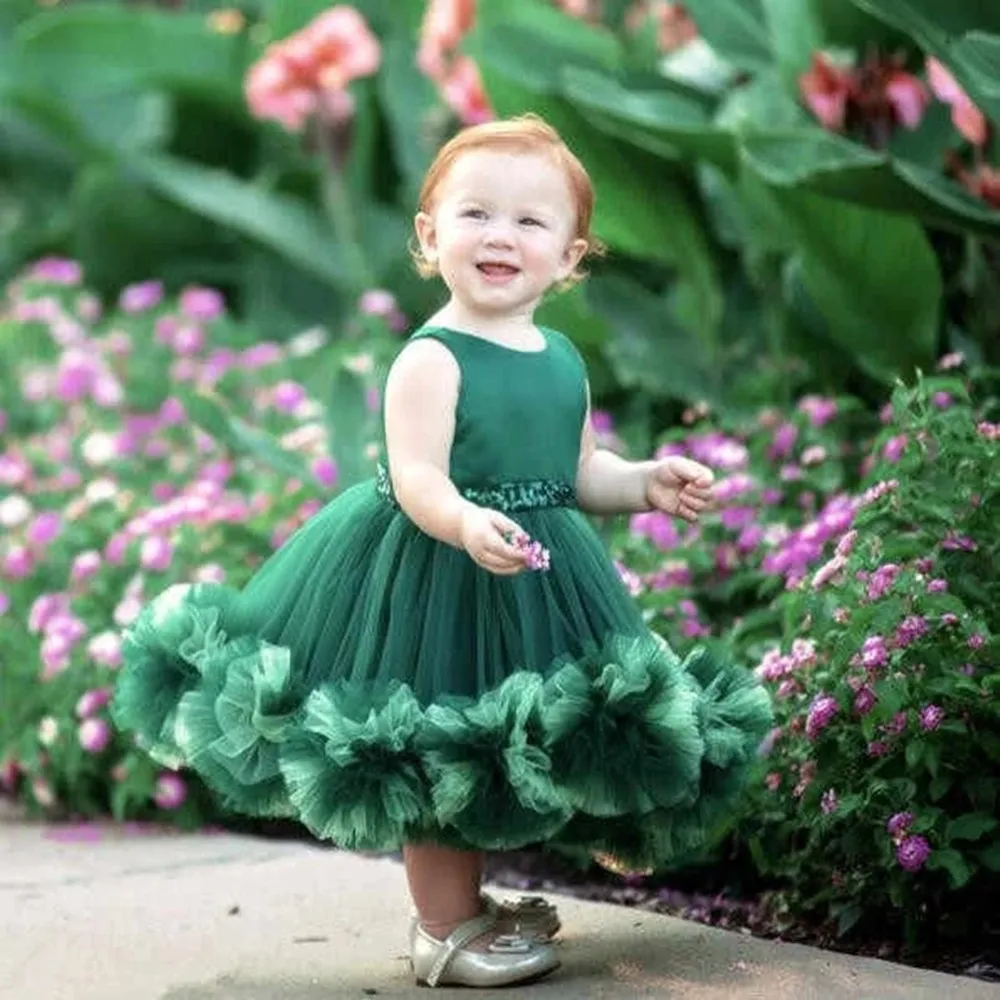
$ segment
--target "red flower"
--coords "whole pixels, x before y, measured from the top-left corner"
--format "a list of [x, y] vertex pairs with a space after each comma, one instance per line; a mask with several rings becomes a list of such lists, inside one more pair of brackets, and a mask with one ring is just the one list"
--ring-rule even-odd
[[803, 100], [820, 123], [826, 128], [839, 131], [845, 127], [849, 101], [856, 93], [856, 83], [853, 71], [839, 68], [822, 53], [814, 53], [812, 69], [800, 77], [799, 85]]

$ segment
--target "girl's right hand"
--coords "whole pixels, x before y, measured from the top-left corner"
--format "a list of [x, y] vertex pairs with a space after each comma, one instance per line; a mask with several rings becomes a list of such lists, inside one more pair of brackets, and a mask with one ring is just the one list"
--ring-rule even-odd
[[522, 528], [499, 511], [477, 506], [470, 506], [464, 511], [461, 519], [459, 537], [461, 546], [478, 566], [498, 575], [514, 575], [526, 569], [527, 564], [524, 552], [514, 544], [514, 539], [527, 536]]

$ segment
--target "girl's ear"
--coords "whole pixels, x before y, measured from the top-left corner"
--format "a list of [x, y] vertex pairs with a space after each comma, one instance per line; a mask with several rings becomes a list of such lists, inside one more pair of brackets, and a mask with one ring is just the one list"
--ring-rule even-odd
[[565, 249], [563, 254], [559, 271], [559, 281], [572, 274], [588, 249], [588, 240], [581, 238], [577, 238], [570, 242]]
[[414, 219], [414, 229], [420, 245], [422, 255], [427, 261], [432, 262], [436, 259], [436, 234], [432, 216], [425, 212], [418, 212]]

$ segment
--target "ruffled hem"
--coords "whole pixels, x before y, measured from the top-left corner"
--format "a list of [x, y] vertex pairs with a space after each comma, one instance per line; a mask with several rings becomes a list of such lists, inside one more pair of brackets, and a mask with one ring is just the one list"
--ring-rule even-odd
[[614, 854], [628, 864], [659, 865], [696, 847], [711, 835], [742, 788], [758, 747], [773, 723], [769, 697], [747, 671], [697, 651], [682, 662], [655, 634], [612, 635], [577, 658], [557, 659], [544, 673], [520, 669], [479, 697], [443, 697], [423, 707], [407, 684], [393, 681], [377, 686], [328, 681], [310, 691], [297, 690], [290, 650], [248, 635], [227, 636], [222, 628], [229, 593], [222, 587], [172, 588], [148, 606], [126, 636], [124, 665], [113, 702], [113, 718], [158, 760], [196, 771], [230, 811], [261, 817], [294, 817], [318, 837], [348, 849], [395, 850], [407, 842], [430, 840], [458, 847], [503, 851], [546, 842]]

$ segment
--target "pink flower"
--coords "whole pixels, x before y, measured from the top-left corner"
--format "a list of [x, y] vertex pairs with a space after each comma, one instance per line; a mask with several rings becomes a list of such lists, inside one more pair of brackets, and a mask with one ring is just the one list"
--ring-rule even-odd
[[218, 290], [207, 287], [192, 285], [183, 289], [180, 295], [179, 305], [181, 313], [188, 319], [198, 322], [209, 322], [223, 315], [225, 311], [225, 302], [223, 296]]
[[126, 313], [133, 314], [146, 311], [155, 307], [162, 301], [164, 291], [162, 282], [155, 280], [132, 284], [123, 289], [118, 302], [119, 308]]
[[926, 69], [931, 90], [938, 99], [951, 107], [953, 124], [958, 132], [973, 145], [984, 146], [988, 138], [989, 130], [987, 120], [959, 85], [951, 73], [940, 61], [933, 57], [928, 57], [926, 61]]
[[154, 572], [164, 572], [170, 567], [174, 552], [172, 543], [168, 538], [158, 535], [152, 535], [143, 539], [140, 550], [140, 564], [143, 569]]
[[931, 401], [936, 407], [943, 409], [950, 407], [953, 403], [953, 397], [948, 393], [943, 391], [939, 391], [932, 394]]
[[298, 383], [288, 380], [283, 380], [274, 386], [272, 393], [272, 401], [275, 409], [282, 413], [293, 414], [307, 398], [306, 390]]
[[818, 427], [825, 425], [837, 415], [838, 407], [835, 400], [814, 395], [805, 395], [799, 401], [797, 409], [802, 412], [807, 414], [812, 425]]
[[177, 355], [186, 357], [197, 354], [205, 347], [205, 332], [201, 326], [195, 323], [188, 323], [178, 327], [174, 333], [171, 345]]
[[895, 636], [895, 642], [900, 648], [904, 648], [916, 641], [927, 633], [929, 629], [926, 619], [922, 616], [911, 615], [905, 618], [898, 627]]
[[967, 641], [968, 647], [975, 650], [981, 649], [986, 643], [986, 637], [980, 633], [974, 633]]
[[848, 103], [855, 91], [855, 84], [852, 72], [838, 67], [824, 53], [813, 53], [811, 70], [799, 77], [799, 89], [805, 104], [820, 123], [827, 129], [841, 130], [846, 123]]
[[89, 753], [99, 753], [105, 749], [111, 740], [111, 729], [106, 720], [99, 718], [87, 718], [80, 725], [78, 731], [78, 739], [83, 749]]
[[948, 591], [948, 584], [946, 579], [933, 579], [928, 582], [926, 589], [928, 593], [942, 593]]
[[908, 440], [907, 435], [897, 435], [890, 438], [885, 444], [883, 448], [882, 454], [885, 459], [890, 462], [895, 463], [899, 461], [906, 447]]
[[834, 789], [827, 789], [823, 794], [821, 798], [820, 807], [823, 814], [827, 815], [833, 813], [838, 808], [838, 799]]
[[2, 568], [3, 575], [11, 579], [23, 579], [30, 575], [34, 567], [34, 560], [30, 551], [24, 545], [11, 545], [3, 559]]
[[477, 64], [467, 56], [459, 56], [453, 60], [447, 73], [440, 85], [441, 94], [445, 102], [452, 110], [463, 125], [474, 125], [489, 121], [495, 116], [489, 102], [481, 78]]
[[384, 289], [369, 289], [362, 294], [358, 303], [358, 310], [365, 315], [388, 319], [392, 318], [398, 311], [398, 306], [396, 298], [391, 292]]
[[246, 98], [252, 113], [259, 118], [276, 120], [290, 131], [300, 131], [310, 116], [339, 103], [343, 114], [345, 98], [349, 102], [345, 89], [352, 80], [373, 74], [381, 63], [381, 47], [362, 16], [352, 6], [337, 5], [323, 13], [301, 31], [269, 47], [259, 61], [249, 71], [246, 81]]
[[814, 445], [807, 448], [802, 452], [801, 459], [802, 464], [807, 467], [820, 464], [826, 460], [827, 456], [826, 449], [820, 445]]
[[87, 719], [110, 702], [112, 694], [112, 688], [107, 687], [93, 689], [86, 692], [78, 699], [75, 710], [77, 715], [80, 719]]
[[835, 555], [814, 574], [811, 585], [813, 589], [820, 589], [836, 577], [842, 571], [846, 564], [846, 558], [840, 555]]
[[779, 772], [769, 772], [765, 778], [765, 784], [769, 791], [776, 792], [780, 786], [783, 778]]
[[29, 273], [30, 279], [61, 285], [77, 285], [81, 282], [83, 274], [81, 265], [74, 260], [52, 256], [41, 259], [34, 264]]
[[181, 777], [171, 772], [165, 772], [160, 774], [156, 782], [154, 794], [154, 801], [159, 808], [166, 810], [173, 810], [181, 806], [187, 798], [187, 786]]
[[919, 127], [929, 102], [929, 95], [925, 86], [918, 78], [902, 70], [891, 71], [884, 82], [884, 90], [886, 99], [893, 111], [896, 119], [907, 129], [914, 130]]
[[325, 487], [332, 488], [336, 483], [338, 476], [338, 469], [334, 459], [323, 456], [314, 460], [311, 467], [312, 472], [317, 481]]
[[58, 537], [62, 528], [62, 520], [59, 513], [48, 511], [39, 514], [29, 526], [26, 533], [26, 538], [29, 544], [37, 546], [46, 546]]
[[649, 538], [660, 551], [669, 551], [677, 547], [680, 542], [680, 537], [672, 519], [661, 511], [648, 511], [632, 515], [629, 524], [632, 534]]
[[102, 562], [100, 553], [94, 549], [79, 553], [74, 559], [71, 569], [70, 578], [73, 583], [79, 583], [91, 578], [99, 571]]
[[121, 638], [117, 631], [107, 630], [92, 637], [87, 646], [87, 655], [97, 664], [111, 668], [119, 667], [122, 661]]
[[454, 53], [463, 37], [471, 30], [475, 20], [476, 0], [428, 0], [420, 29], [420, 38], [417, 56], [417, 64], [422, 72], [436, 82], [440, 83], [446, 75], [448, 58]]

